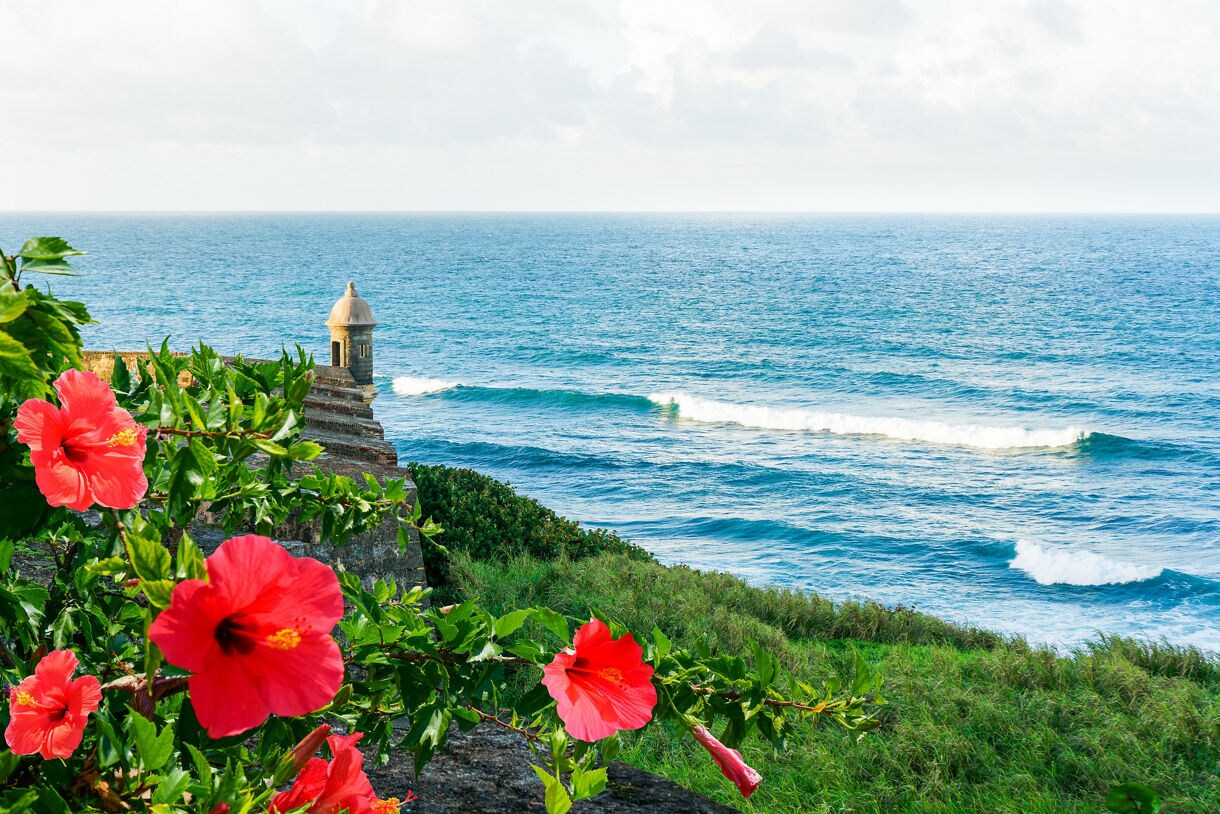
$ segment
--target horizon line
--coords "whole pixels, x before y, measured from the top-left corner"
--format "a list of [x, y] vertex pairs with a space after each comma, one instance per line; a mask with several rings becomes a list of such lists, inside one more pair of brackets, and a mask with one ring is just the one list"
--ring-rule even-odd
[[341, 214], [366, 215], [724, 215], [915, 216], [952, 215], [961, 216], [1220, 216], [1220, 210], [1044, 210], [1022, 209], [967, 210], [949, 209], [908, 210], [750, 209], [405, 209], [34, 209], [28, 210], [0, 209], [0, 216], [24, 215], [310, 215], [336, 215]]

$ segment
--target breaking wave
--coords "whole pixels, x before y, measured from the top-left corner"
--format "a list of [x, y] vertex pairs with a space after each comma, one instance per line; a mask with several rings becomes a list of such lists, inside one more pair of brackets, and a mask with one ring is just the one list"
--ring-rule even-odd
[[1138, 582], [1158, 578], [1164, 569], [1156, 566], [1141, 565], [1111, 560], [1093, 552], [1041, 546], [1034, 542], [1019, 540], [1016, 544], [1016, 556], [1009, 563], [1010, 568], [1022, 571], [1042, 585], [1063, 584], [1081, 586], [1092, 586]]
[[426, 377], [404, 376], [393, 377], [392, 384], [393, 392], [399, 395], [408, 396], [423, 395], [445, 391], [459, 386], [459, 382]]
[[732, 423], [747, 427], [776, 430], [826, 432], [840, 434], [879, 435], [901, 440], [909, 440], [992, 449], [1047, 447], [1063, 447], [1075, 444], [1090, 434], [1087, 430], [1074, 427], [1047, 429], [946, 423], [938, 421], [876, 416], [865, 416], [801, 409], [784, 409], [731, 403], [702, 398], [682, 392], [650, 394], [650, 400], [663, 407], [671, 407], [682, 418], [707, 423]]

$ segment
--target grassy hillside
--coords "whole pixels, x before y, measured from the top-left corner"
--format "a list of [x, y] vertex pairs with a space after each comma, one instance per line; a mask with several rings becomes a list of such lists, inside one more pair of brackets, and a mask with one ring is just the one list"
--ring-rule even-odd
[[[628, 740], [624, 759], [748, 812], [1029, 812], [1035, 814], [1102, 811], [1106, 789], [1133, 779], [1150, 784], [1164, 796], [1166, 812], [1214, 814], [1220, 810], [1220, 663], [1192, 649], [1105, 639], [1068, 657], [910, 611], [856, 603], [834, 604], [817, 597], [753, 588], [731, 576], [662, 565], [637, 556], [581, 550], [579, 558], [526, 553], [515, 544], [510, 554], [490, 556], [452, 546], [446, 568], [453, 594], [480, 599], [496, 610], [542, 603], [579, 617], [596, 607], [640, 631], [659, 625], [678, 643], [690, 645], [702, 636], [724, 651], [747, 654], [751, 640], [761, 642], [791, 670], [811, 679], [848, 674], [853, 647], [885, 673], [887, 700], [883, 725], [855, 747], [834, 726], [822, 726], [777, 756], [762, 742], [747, 743], [742, 752], [765, 776], [764, 786], [745, 802], [689, 737], [679, 739], [659, 728]], [[420, 486], [425, 512], [436, 512], [428, 492]]]

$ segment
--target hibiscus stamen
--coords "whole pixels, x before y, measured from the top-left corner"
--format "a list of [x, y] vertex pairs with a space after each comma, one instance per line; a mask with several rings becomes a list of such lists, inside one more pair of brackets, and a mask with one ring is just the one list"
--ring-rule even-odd
[[621, 683], [623, 680], [623, 674], [619, 669], [611, 667], [600, 669], [599, 676], [608, 681], [615, 683]]
[[266, 640], [267, 645], [278, 650], [288, 650], [296, 648], [301, 643], [301, 635], [298, 630], [291, 628], [284, 628], [268, 636]]
[[37, 706], [37, 701], [29, 692], [22, 690], [16, 692], [14, 703], [18, 705], [32, 708]]
[[120, 431], [111, 436], [107, 442], [107, 447], [126, 447], [133, 446], [136, 442], [138, 438], [137, 430], [133, 428], [129, 428]]
[[400, 810], [402, 802], [399, 798], [394, 797], [382, 800], [377, 800], [372, 803], [372, 809], [375, 814], [397, 814]]

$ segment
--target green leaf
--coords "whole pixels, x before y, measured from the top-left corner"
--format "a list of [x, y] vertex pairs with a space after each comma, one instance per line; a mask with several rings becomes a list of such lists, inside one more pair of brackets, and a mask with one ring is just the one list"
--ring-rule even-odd
[[207, 570], [203, 553], [190, 535], [184, 532], [179, 542], [177, 557], [177, 574], [180, 579], [207, 579]]
[[506, 637], [518, 629], [534, 612], [530, 609], [519, 609], [511, 612], [497, 619], [493, 625], [493, 631], [496, 638], [502, 638]]
[[253, 439], [251, 442], [256, 448], [274, 457], [283, 457], [288, 455], [288, 451], [281, 445], [262, 439]]
[[22, 272], [31, 271], [44, 274], [60, 275], [65, 276], [75, 276], [74, 267], [63, 259], [56, 259], [54, 260], [23, 260], [22, 265]]
[[151, 802], [154, 806], [170, 804], [180, 799], [191, 783], [191, 778], [188, 772], [179, 767], [175, 767], [165, 774], [157, 786]]
[[20, 763], [21, 757], [8, 750], [0, 751], [0, 783], [7, 781], [11, 775], [15, 772]]
[[573, 771], [571, 776], [572, 792], [573, 799], [578, 800], [593, 797], [605, 790], [607, 783], [607, 768], [586, 769], [578, 765]]
[[55, 649], [62, 649], [67, 647], [72, 635], [77, 628], [72, 620], [72, 608], [65, 608], [55, 619], [51, 624], [52, 638], [52, 644]]
[[10, 322], [23, 314], [28, 306], [28, 299], [24, 291], [20, 292], [13, 291], [9, 286], [5, 285], [0, 290], [0, 323]]
[[134, 740], [135, 751], [140, 766], [148, 770], [157, 771], [167, 764], [173, 754], [174, 733], [172, 725], [168, 724], [158, 733], [155, 724], [144, 717], [134, 710], [128, 715], [129, 729]]
[[656, 662], [658, 663], [666, 657], [672, 650], [672, 644], [670, 640], [658, 627], [654, 627], [652, 632], [656, 648]]
[[159, 540], [147, 537], [133, 531], [126, 535], [126, 550], [132, 566], [137, 576], [144, 580], [159, 580], [168, 579], [171, 575], [171, 558], [168, 551]]
[[84, 568], [89, 572], [105, 576], [116, 576], [127, 573], [131, 567], [126, 559], [118, 556], [113, 556], [93, 562], [87, 563]]
[[298, 422], [296, 413], [289, 409], [285, 414], [283, 422], [277, 431], [273, 434], [269, 440], [273, 442], [278, 442], [287, 438], [297, 426]]
[[192, 501], [196, 500], [207, 476], [215, 472], [218, 466], [214, 455], [199, 438], [191, 438], [189, 442], [177, 450], [170, 467], [170, 478], [168, 486], [169, 499], [167, 505], [168, 513], [179, 518], [191, 508]]
[[557, 635], [565, 644], [570, 642], [570, 632], [567, 620], [564, 616], [549, 608], [533, 608], [533, 614], [535, 619], [546, 628]]
[[0, 539], [0, 574], [8, 571], [15, 549], [15, 545], [13, 541], [9, 539]]
[[126, 394], [131, 391], [132, 381], [129, 369], [119, 353], [116, 351], [114, 355], [114, 363], [113, 370], [110, 381], [111, 388], [121, 394]]
[[1120, 814], [1154, 814], [1161, 809], [1162, 803], [1158, 793], [1150, 787], [1139, 783], [1126, 783], [1111, 788], [1105, 797], [1105, 804], [1110, 811]]
[[72, 811], [59, 793], [53, 788], [49, 786], [40, 786], [37, 790], [40, 806], [40, 811], [46, 814], [73, 814]]
[[855, 663], [855, 674], [851, 690], [852, 696], [857, 697], [864, 696], [874, 685], [874, 677], [872, 672], [868, 665], [858, 651], [853, 651]]
[[60, 237], [35, 237], [27, 240], [18, 254], [23, 260], [54, 260], [69, 256], [85, 255], [83, 251], [76, 250]]
[[153, 607], [159, 609], [165, 609], [171, 604], [172, 594], [175, 587], [175, 581], [167, 580], [141, 580], [140, 587]]
[[323, 453], [325, 450], [323, 446], [313, 441], [301, 441], [291, 446], [287, 451], [292, 460], [313, 460]]
[[0, 378], [18, 378], [39, 380], [43, 378], [26, 347], [4, 331], [0, 331]]
[[190, 756], [197, 775], [202, 784], [206, 787], [211, 787], [213, 770], [210, 764], [200, 750], [191, 744], [186, 743], [185, 746]]
[[572, 801], [562, 783], [558, 778], [550, 774], [540, 766], [532, 765], [533, 769], [545, 786], [545, 803], [547, 814], [567, 814], [572, 805]]

